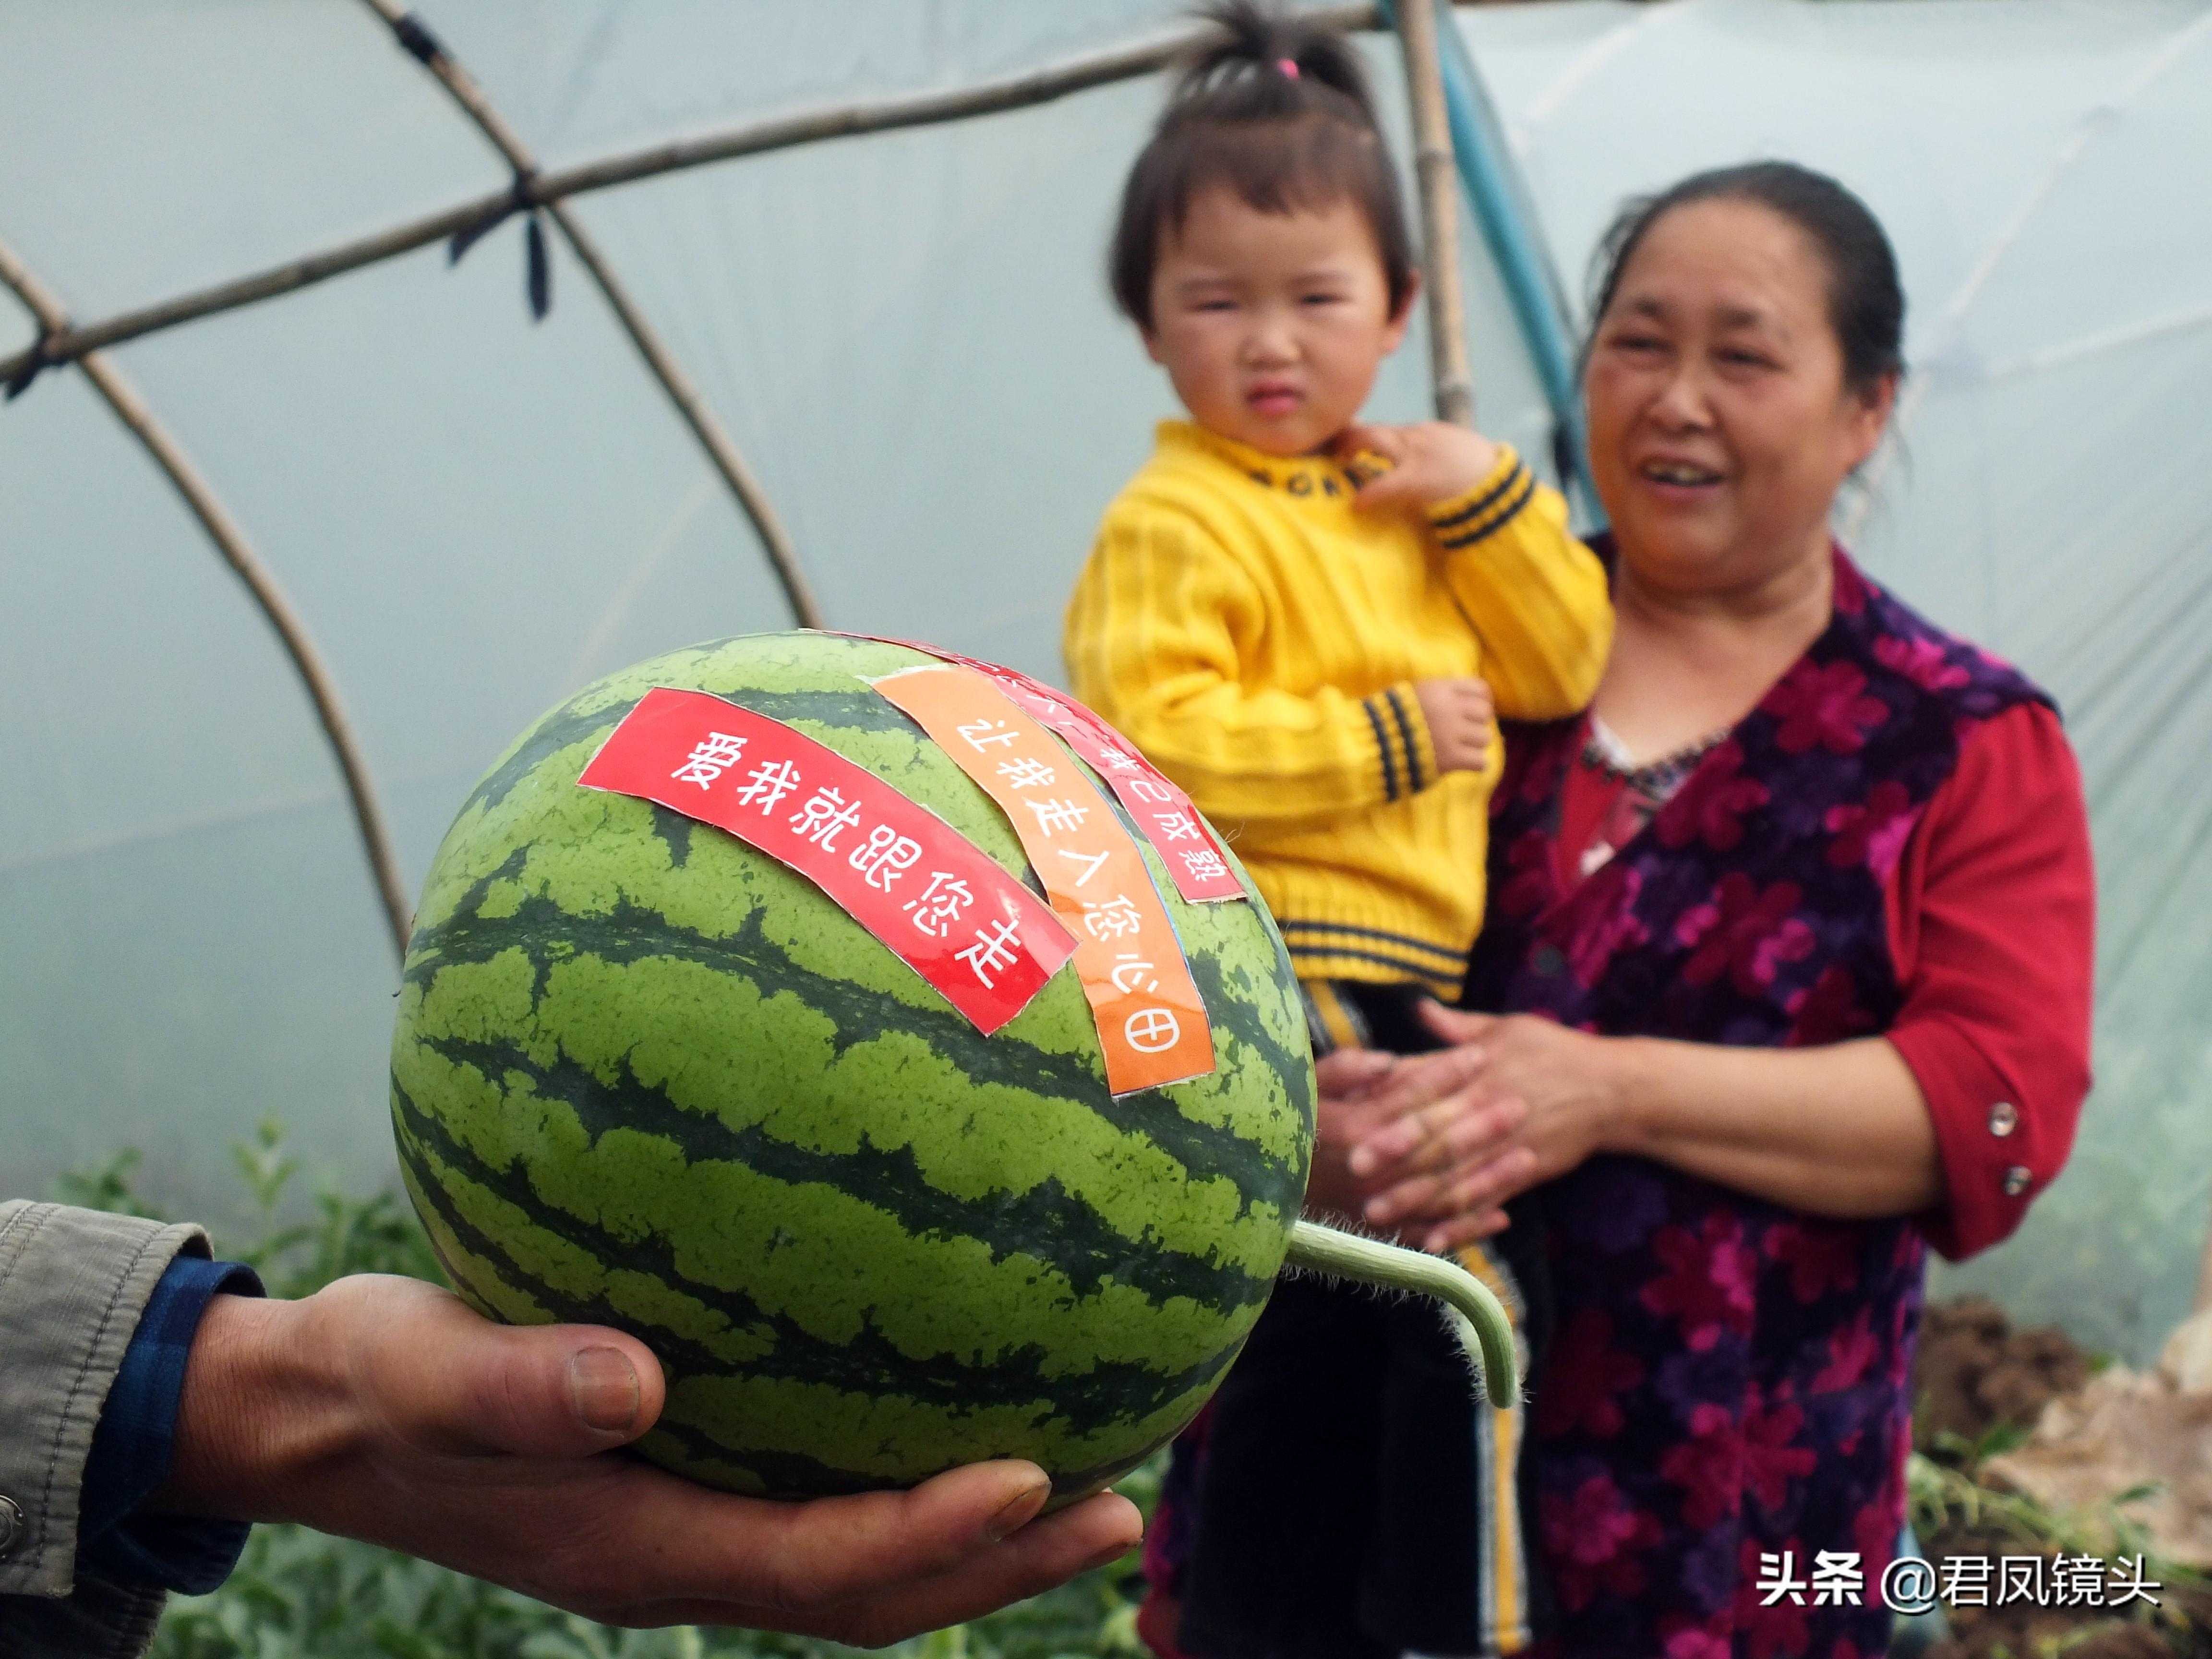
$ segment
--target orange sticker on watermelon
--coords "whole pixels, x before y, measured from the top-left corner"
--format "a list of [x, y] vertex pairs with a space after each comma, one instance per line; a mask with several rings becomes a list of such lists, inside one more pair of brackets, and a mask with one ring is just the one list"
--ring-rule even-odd
[[1076, 939], [1026, 886], [942, 819], [870, 771], [783, 723], [703, 692], [653, 688], [597, 751], [578, 780], [583, 787], [645, 799], [729, 833], [806, 877], [939, 992], [987, 1036], [1023, 1010], [1075, 950]]
[[1119, 1095], [1209, 1074], [1216, 1065], [1208, 1017], [1173, 925], [1136, 843], [1106, 798], [994, 678], [956, 665], [908, 669], [871, 682], [877, 691], [909, 716], [1004, 810], [1059, 915], [1076, 938], [1074, 962], [1096, 1020], [1110, 1091]]
[[1246, 900], [1245, 890], [1229, 866], [1218, 842], [1187, 793], [1150, 763], [1114, 728], [1085, 705], [1024, 673], [923, 643], [886, 636], [850, 635], [878, 639], [924, 653], [986, 677], [1022, 709], [1062, 738], [1106, 781], [1166, 866], [1181, 896], [1188, 902], [1217, 902]]

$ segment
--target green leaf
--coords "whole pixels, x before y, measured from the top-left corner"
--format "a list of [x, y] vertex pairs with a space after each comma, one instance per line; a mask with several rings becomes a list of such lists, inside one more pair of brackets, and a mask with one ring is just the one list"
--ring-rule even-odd
[[77, 1206], [158, 1220], [167, 1218], [145, 1204], [135, 1188], [134, 1175], [143, 1157], [137, 1148], [125, 1148], [99, 1164], [87, 1170], [64, 1173], [53, 1185], [55, 1200]]
[[234, 1160], [261, 1212], [265, 1214], [276, 1207], [283, 1190], [299, 1168], [297, 1160], [284, 1154], [285, 1132], [281, 1123], [273, 1119], [264, 1119], [258, 1127], [254, 1141], [234, 1143], [232, 1149]]

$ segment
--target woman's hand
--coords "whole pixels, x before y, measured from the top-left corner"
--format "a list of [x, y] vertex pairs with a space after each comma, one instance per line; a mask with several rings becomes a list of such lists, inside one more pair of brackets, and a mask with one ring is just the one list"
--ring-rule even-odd
[[1401, 1063], [1396, 1056], [1376, 1050], [1349, 1048], [1331, 1052], [1316, 1061], [1316, 1132], [1305, 1197], [1306, 1211], [1319, 1218], [1357, 1216], [1368, 1195], [1348, 1171], [1346, 1160], [1353, 1146], [1388, 1121], [1376, 1111], [1374, 1103]]
[[[1342, 1050], [1323, 1058], [1316, 1067], [1320, 1087], [1316, 1142], [1307, 1194], [1308, 1209], [1317, 1214], [1356, 1217], [1411, 1245], [1425, 1243], [1415, 1229], [1435, 1218], [1405, 1208], [1386, 1221], [1372, 1206], [1382, 1189], [1416, 1176], [1436, 1180], [1439, 1191], [1455, 1190], [1491, 1162], [1499, 1142], [1518, 1126], [1524, 1110], [1516, 1099], [1496, 1097], [1480, 1081], [1486, 1058], [1477, 1048], [1457, 1048], [1407, 1058], [1367, 1050]], [[1360, 1154], [1372, 1137], [1395, 1128], [1411, 1146], [1404, 1169]], [[1468, 1239], [1502, 1231], [1506, 1218], [1492, 1206], [1474, 1215], [1452, 1214]], [[1414, 1225], [1398, 1229], [1395, 1221], [1407, 1218]]]
[[[1855, 1218], [1919, 1213], [1942, 1201], [1942, 1169], [1924, 1096], [1896, 1048], [1880, 1036], [1794, 1049], [1750, 1048], [1651, 1038], [1593, 1036], [1528, 1015], [1494, 1017], [1455, 1012], [1431, 1004], [1422, 1012], [1430, 1028], [1457, 1046], [1468, 1081], [1455, 1096], [1434, 1097], [1361, 1133], [1343, 1157], [1347, 1177], [1372, 1194], [1363, 1212], [1372, 1224], [1407, 1232], [1425, 1223], [1422, 1248], [1448, 1251], [1491, 1230], [1496, 1207], [1528, 1188], [1564, 1175], [1599, 1151], [1640, 1157], [1810, 1214]], [[1494, 1126], [1509, 1109], [1521, 1114], [1508, 1132], [1480, 1130], [1474, 1114]]]
[[1440, 421], [1401, 425], [1354, 425], [1340, 434], [1333, 447], [1339, 463], [1349, 467], [1363, 451], [1381, 456], [1392, 465], [1389, 468], [1360, 482], [1353, 501], [1362, 509], [1417, 512], [1471, 491], [1497, 468], [1498, 446], [1474, 431]]
[[1373, 1224], [1418, 1232], [1421, 1248], [1437, 1253], [1455, 1249], [1504, 1228], [1503, 1205], [1522, 1191], [1569, 1171], [1604, 1146], [1619, 1117], [1620, 1094], [1616, 1052], [1607, 1041], [1531, 1016], [1494, 1017], [1457, 1012], [1430, 1002], [1421, 1010], [1425, 1024], [1453, 1046], [1466, 1083], [1458, 1090], [1364, 1133], [1346, 1156], [1347, 1170], [1373, 1192], [1362, 1213]]
[[477, 1316], [450, 1293], [410, 1279], [362, 1275], [297, 1303], [218, 1296], [210, 1304], [188, 1359], [171, 1476], [150, 1506], [172, 1513], [294, 1522], [408, 1552], [611, 1624], [737, 1624], [874, 1646], [974, 1617], [1117, 1557], [1139, 1541], [1139, 1516], [1127, 1499], [1103, 1494], [1038, 1520], [1050, 1489], [1042, 1469], [1014, 1460], [959, 1468], [908, 1491], [783, 1504], [715, 1492], [614, 1451], [652, 1426], [665, 1401], [663, 1376], [649, 1349], [623, 1333], [586, 1327], [504, 1328]]

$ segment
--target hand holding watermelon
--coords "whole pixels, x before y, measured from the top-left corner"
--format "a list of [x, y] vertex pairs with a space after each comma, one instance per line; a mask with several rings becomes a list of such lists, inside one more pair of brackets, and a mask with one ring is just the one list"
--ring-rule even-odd
[[718, 1493], [629, 1458], [601, 1455], [651, 1428], [665, 1398], [659, 1364], [634, 1336], [584, 1326], [509, 1328], [489, 1323], [448, 1293], [410, 1279], [361, 1275], [296, 1304], [217, 1296], [205, 1315], [187, 1367], [171, 1476], [154, 1504], [170, 1512], [300, 1522], [417, 1555], [617, 1626], [713, 1624], [788, 1631], [870, 1647], [964, 1620], [1044, 1589], [1133, 1547], [1140, 1522], [1127, 1500], [1105, 1494], [1039, 1520], [1050, 1486], [1035, 1464], [1006, 1461], [956, 1469], [905, 1492], [878, 1492], [792, 1505]]

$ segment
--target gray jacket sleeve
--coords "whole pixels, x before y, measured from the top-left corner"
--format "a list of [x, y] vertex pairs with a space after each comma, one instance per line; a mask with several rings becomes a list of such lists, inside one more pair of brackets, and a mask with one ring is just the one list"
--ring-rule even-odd
[[156, 1586], [114, 1584], [76, 1571], [80, 1489], [96, 1422], [146, 1305], [170, 1261], [183, 1249], [206, 1254], [205, 1235], [198, 1229], [46, 1204], [0, 1201], [0, 1654], [132, 1659], [149, 1644], [166, 1598]]

